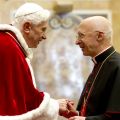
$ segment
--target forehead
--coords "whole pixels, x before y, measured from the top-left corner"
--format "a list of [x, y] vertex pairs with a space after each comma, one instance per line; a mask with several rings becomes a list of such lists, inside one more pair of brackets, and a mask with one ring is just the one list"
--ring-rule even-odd
[[78, 32], [83, 33], [92, 31], [93, 28], [89, 22], [83, 21], [85, 22], [82, 22], [80, 23], [78, 28]]
[[80, 23], [78, 27], [77, 32], [80, 33], [84, 32], [86, 28], [84, 25], [85, 24]]
[[48, 23], [47, 21], [43, 21], [39, 23], [36, 25], [39, 27], [47, 27]]

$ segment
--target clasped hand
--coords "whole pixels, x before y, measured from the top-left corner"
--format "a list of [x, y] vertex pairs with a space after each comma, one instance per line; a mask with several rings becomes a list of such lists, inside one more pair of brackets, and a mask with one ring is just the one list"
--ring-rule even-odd
[[78, 114], [78, 113], [75, 108], [74, 106], [74, 102], [66, 99], [58, 99], [59, 105], [59, 115], [61, 116], [65, 116], [63, 117], [69, 118], [73, 116], [77, 116]]

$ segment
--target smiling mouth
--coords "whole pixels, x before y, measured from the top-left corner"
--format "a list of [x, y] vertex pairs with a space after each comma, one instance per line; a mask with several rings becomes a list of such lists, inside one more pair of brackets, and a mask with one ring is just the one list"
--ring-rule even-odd
[[84, 47], [85, 46], [81, 46], [79, 45], [82, 50]]
[[39, 39], [39, 42], [43, 41], [41, 40], [43, 39]]
[[80, 47], [82, 51], [84, 51], [84, 47]]

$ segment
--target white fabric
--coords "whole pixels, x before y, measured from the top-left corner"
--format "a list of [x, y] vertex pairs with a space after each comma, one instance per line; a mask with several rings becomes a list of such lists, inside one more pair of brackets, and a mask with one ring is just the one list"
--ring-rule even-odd
[[35, 88], [36, 88], [36, 84], [34, 74], [33, 70], [30, 59], [26, 58], [26, 60], [30, 69], [31, 74], [32, 76], [32, 80]]

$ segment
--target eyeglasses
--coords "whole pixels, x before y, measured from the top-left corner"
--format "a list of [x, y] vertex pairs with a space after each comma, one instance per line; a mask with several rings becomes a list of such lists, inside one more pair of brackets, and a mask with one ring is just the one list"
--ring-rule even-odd
[[106, 33], [99, 31], [93, 31], [91, 32], [84, 33], [78, 32], [78, 33], [76, 37], [78, 39], [82, 39], [86, 36], [91, 33], [95, 33], [94, 32], [98, 34], [99, 36], [100, 33], [105, 34], [106, 34], [106, 35], [110, 33], [111, 32]]
[[[83, 39], [87, 34], [94, 33], [92, 32], [87, 32], [86, 34], [84, 33], [78, 32], [77, 36], [75, 37], [78, 39]], [[95, 30], [94, 32], [96, 32]]]
[[76, 37], [78, 39], [83, 39], [85, 36], [85, 34], [79, 32]]

